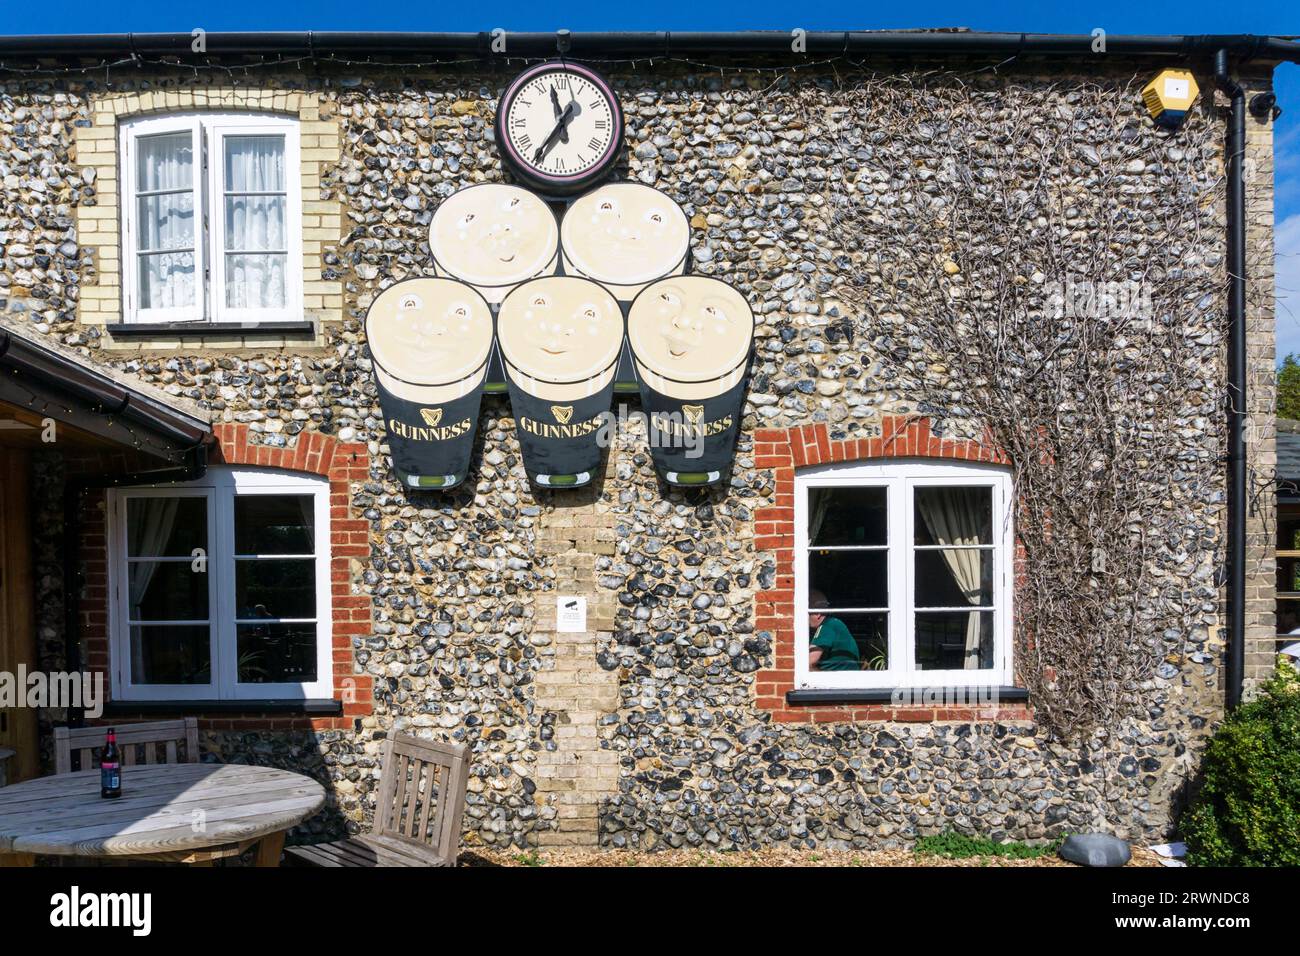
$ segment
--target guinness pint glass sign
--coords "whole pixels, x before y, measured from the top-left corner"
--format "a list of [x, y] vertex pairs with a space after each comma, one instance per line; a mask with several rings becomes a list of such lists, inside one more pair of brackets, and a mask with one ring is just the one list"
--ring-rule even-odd
[[498, 304], [519, 283], [532, 278], [556, 273], [558, 258], [558, 228], [554, 214], [542, 199], [519, 187], [501, 184], [482, 184], [459, 190], [440, 204], [431, 219], [429, 243], [437, 273], [472, 285], [492, 304]]
[[616, 183], [603, 186], [578, 198], [566, 212], [561, 225], [562, 261], [567, 274], [584, 276], [601, 283], [620, 301], [629, 302], [648, 283], [666, 276], [682, 274], [686, 270], [691, 227], [683, 210], [666, 195], [650, 187], [635, 183]]
[[600, 466], [604, 451], [599, 440], [609, 412], [617, 364], [623, 340], [624, 322], [619, 306], [611, 294], [595, 282], [575, 277], [545, 277], [523, 283], [507, 296], [499, 310], [497, 335], [526, 471], [531, 479], [543, 487], [576, 487], [590, 483]]
[[410, 487], [444, 490], [458, 485], [467, 474], [477, 423], [482, 389], [493, 342], [493, 324], [490, 308], [482, 296], [470, 286], [447, 278], [419, 278], [400, 281], [379, 294], [367, 313], [365, 327], [394, 467], [401, 481]]
[[747, 375], [751, 359], [754, 322], [753, 312], [740, 292], [721, 280], [703, 276], [677, 276], [649, 284], [633, 301], [628, 318], [628, 337], [649, 431], [650, 449], [657, 468], [667, 482], [678, 485], [704, 485], [719, 481], [730, 462], [739, 428]]

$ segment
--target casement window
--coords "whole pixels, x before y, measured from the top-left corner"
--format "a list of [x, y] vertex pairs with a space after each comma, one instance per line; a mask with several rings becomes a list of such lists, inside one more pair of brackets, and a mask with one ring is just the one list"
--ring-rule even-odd
[[212, 469], [201, 480], [179, 485], [114, 489], [109, 498], [111, 665], [114, 700], [327, 699], [332, 693], [330, 624], [328, 483], [324, 478], [258, 469]]
[[302, 319], [301, 210], [298, 125], [294, 119], [262, 114], [199, 113], [128, 120], [120, 129], [123, 251], [124, 313], [126, 322], [242, 322]]
[[[916, 463], [830, 465], [798, 474], [795, 483], [795, 686], [807, 688], [875, 688], [1008, 685], [1011, 679], [1012, 543], [1009, 476], [1000, 469], [976, 465]], [[810, 650], [821, 656], [810, 663]]]

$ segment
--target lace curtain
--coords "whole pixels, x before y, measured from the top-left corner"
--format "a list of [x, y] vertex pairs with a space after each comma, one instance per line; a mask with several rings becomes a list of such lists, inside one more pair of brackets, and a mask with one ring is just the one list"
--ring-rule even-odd
[[137, 193], [139, 292], [141, 308], [150, 309], [194, 307], [197, 301], [195, 260], [194, 147], [192, 132], [185, 131], [163, 135], [143, 137], [137, 141]]
[[286, 300], [286, 268], [288, 252], [285, 141], [282, 135], [240, 135], [223, 137], [225, 197], [224, 195], [226, 276], [225, 300], [228, 307], [254, 309], [283, 308]]

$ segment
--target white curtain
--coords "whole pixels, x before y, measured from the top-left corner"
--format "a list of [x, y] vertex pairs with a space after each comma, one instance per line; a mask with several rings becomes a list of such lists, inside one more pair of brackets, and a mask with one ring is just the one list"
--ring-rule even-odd
[[226, 305], [231, 308], [268, 309], [285, 307], [287, 286], [286, 274], [288, 242], [285, 155], [285, 138], [281, 135], [224, 136], [225, 209]]
[[195, 170], [192, 132], [187, 131], [140, 138], [137, 142], [137, 192], [139, 291], [141, 307], [147, 309], [193, 307], [196, 303], [194, 180]]
[[[988, 492], [986, 488], [962, 487], [917, 489], [915, 501], [936, 545], [979, 545], [979, 532], [988, 514]], [[948, 568], [967, 602], [973, 605], [981, 604], [981, 563], [983, 551], [975, 548], [962, 548], [941, 551]], [[968, 612], [963, 669], [979, 669], [981, 665], [981, 611]]]
[[[178, 497], [160, 497], [156, 498], [132, 498], [128, 500], [128, 556], [133, 557], [154, 557], [162, 554], [174, 526], [180, 501]], [[140, 620], [141, 607], [159, 565], [156, 561], [131, 561], [129, 565], [129, 614], [132, 621]], [[131, 646], [133, 679], [139, 681], [147, 679], [142, 641], [132, 639]]]

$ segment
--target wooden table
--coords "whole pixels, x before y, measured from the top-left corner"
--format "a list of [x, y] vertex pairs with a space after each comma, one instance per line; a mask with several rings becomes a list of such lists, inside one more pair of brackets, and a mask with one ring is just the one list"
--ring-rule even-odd
[[318, 811], [326, 797], [320, 784], [305, 776], [271, 768], [230, 764], [184, 764], [124, 767], [122, 796], [117, 799], [101, 799], [98, 770], [37, 778], [0, 790], [0, 866], [32, 866], [35, 854], [86, 857], [127, 857], [143, 860], [211, 865], [214, 859], [236, 856], [257, 842], [257, 866], [278, 866], [286, 831]]

